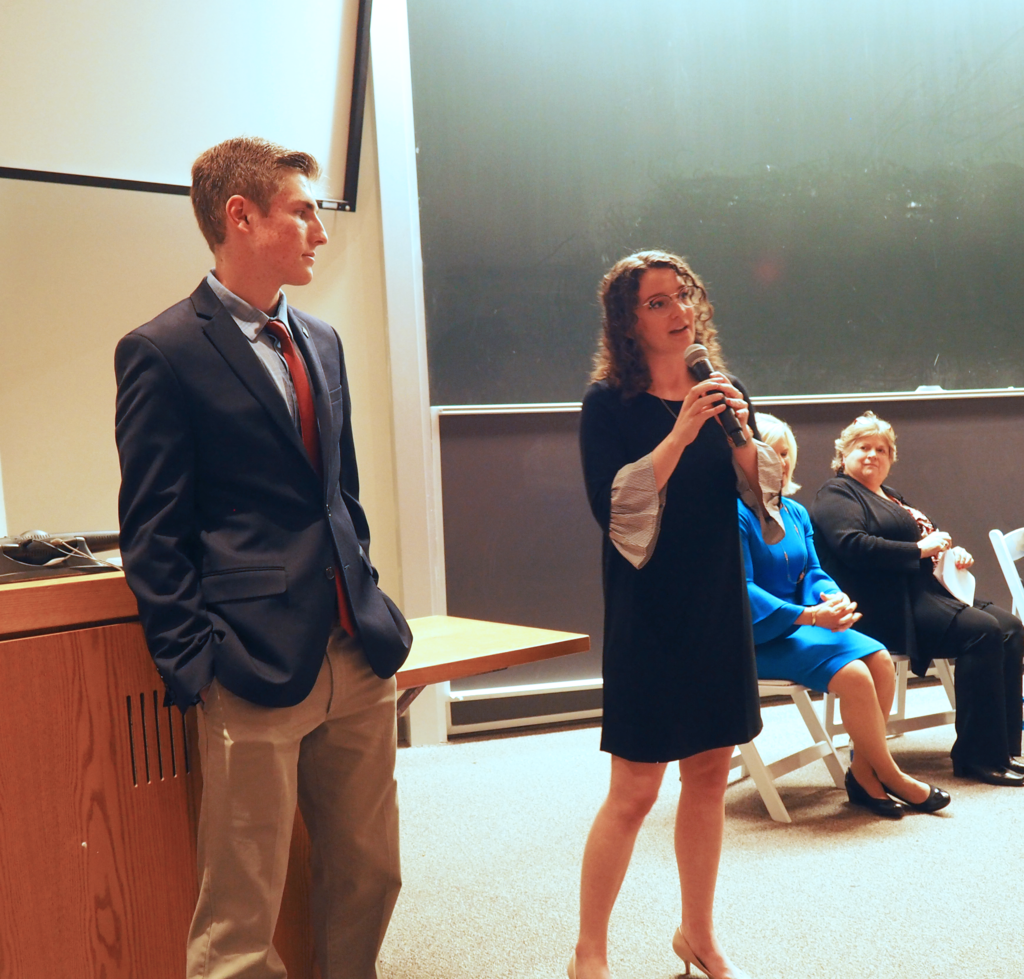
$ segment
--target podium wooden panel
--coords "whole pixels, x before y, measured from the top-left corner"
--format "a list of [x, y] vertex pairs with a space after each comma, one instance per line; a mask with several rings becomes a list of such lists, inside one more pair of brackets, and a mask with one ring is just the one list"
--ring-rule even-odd
[[184, 975], [184, 941], [196, 899], [195, 832], [197, 785], [187, 773], [195, 764], [188, 758], [182, 714], [162, 708], [163, 689], [144, 645], [140, 626], [135, 622], [0, 641], [0, 909], [0, 975], [21, 979], [73, 979], [86, 976], [180, 978]]
[[[0, 977], [16, 979], [181, 979], [185, 969], [185, 941], [197, 894], [195, 833], [201, 789], [194, 711], [185, 716], [163, 706], [163, 688], [145, 644], [134, 600], [121, 574], [109, 573], [0, 586]], [[412, 620], [415, 650], [397, 680], [400, 690], [590, 648], [587, 636], [440, 616]], [[318, 979], [308, 922], [309, 840], [297, 813], [284, 901], [274, 942], [293, 979]]]

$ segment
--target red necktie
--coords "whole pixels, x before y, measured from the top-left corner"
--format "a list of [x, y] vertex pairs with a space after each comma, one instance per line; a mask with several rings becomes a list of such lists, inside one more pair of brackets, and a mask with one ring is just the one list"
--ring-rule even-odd
[[[278, 340], [281, 354], [287, 365], [295, 392], [299, 416], [301, 437], [308, 456], [317, 474], [323, 478], [318, 428], [311, 388], [305, 365], [290, 335], [281, 320], [270, 319], [264, 328]], [[347, 599], [342, 588], [340, 570], [333, 568], [336, 588], [340, 625], [351, 637], [356, 634]]]

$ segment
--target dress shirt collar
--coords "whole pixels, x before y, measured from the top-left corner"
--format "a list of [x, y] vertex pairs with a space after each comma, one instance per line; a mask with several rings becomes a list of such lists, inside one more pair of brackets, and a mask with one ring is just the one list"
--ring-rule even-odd
[[291, 335], [288, 314], [287, 298], [282, 290], [275, 316], [271, 317], [228, 290], [216, 277], [213, 270], [209, 271], [206, 281], [250, 342], [255, 342], [260, 333], [271, 318], [280, 320]]

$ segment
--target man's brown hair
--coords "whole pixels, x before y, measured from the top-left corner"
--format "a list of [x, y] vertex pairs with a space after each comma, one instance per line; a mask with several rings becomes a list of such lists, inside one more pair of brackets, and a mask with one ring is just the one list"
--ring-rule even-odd
[[251, 201], [265, 214], [269, 213], [270, 203], [279, 188], [282, 171], [295, 170], [314, 182], [320, 175], [320, 168], [314, 157], [304, 152], [290, 151], [275, 143], [257, 137], [237, 137], [223, 142], [203, 152], [193, 164], [190, 198], [197, 221], [211, 251], [225, 240], [225, 206], [232, 196], [239, 195]]

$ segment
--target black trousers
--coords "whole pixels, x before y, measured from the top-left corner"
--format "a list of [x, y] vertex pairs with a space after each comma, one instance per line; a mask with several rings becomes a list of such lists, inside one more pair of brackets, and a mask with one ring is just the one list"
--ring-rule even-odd
[[1022, 719], [1022, 661], [1024, 657], [1024, 627], [1017, 617], [997, 606], [989, 604], [983, 608], [969, 607], [961, 610], [949, 625], [939, 647], [938, 657], [955, 659], [956, 723], [956, 739], [950, 756], [957, 763], [1000, 767], [1005, 765], [1009, 757], [1021, 754]]

